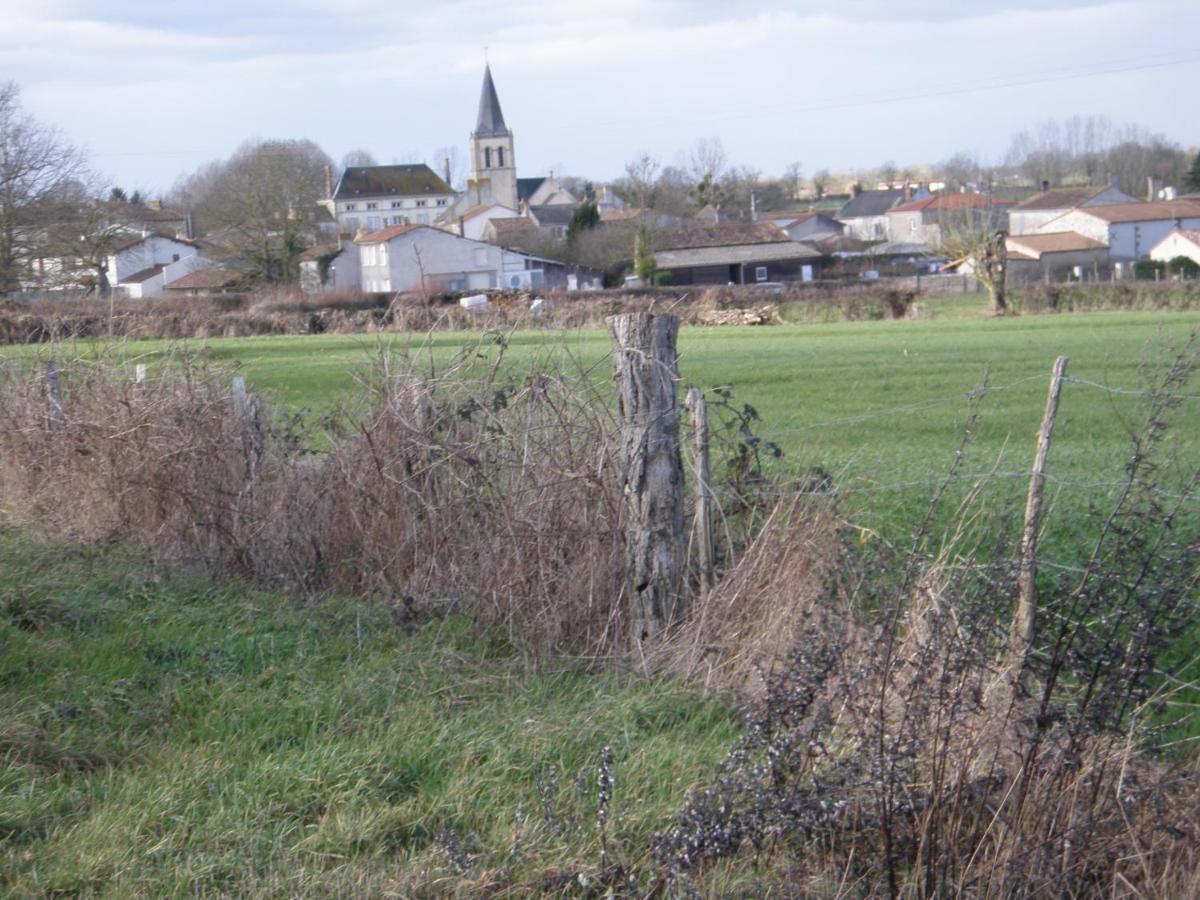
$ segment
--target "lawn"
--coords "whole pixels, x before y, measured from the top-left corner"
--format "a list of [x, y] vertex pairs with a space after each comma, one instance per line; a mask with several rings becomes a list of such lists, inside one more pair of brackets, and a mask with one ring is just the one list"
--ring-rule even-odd
[[394, 624], [387, 608], [357, 599], [307, 602], [234, 584], [163, 575], [146, 561], [109, 547], [39, 545], [0, 531], [0, 895], [249, 896], [405, 896], [466, 874], [512, 885], [551, 871], [593, 871], [600, 860], [596, 773], [604, 747], [613, 749], [615, 788], [605, 837], [614, 852], [637, 854], [679, 806], [694, 779], [705, 778], [739, 733], [731, 708], [666, 682], [586, 673], [565, 662], [530, 672], [502, 642], [474, 637], [464, 621], [435, 620], [409, 632]]

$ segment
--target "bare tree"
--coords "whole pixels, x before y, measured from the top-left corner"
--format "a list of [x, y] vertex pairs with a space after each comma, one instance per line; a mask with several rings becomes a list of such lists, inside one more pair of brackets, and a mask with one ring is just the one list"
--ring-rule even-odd
[[307, 140], [270, 140], [245, 143], [229, 160], [206, 165], [176, 189], [175, 195], [190, 202], [202, 229], [210, 234], [219, 230], [219, 244], [231, 260], [239, 261], [252, 268], [266, 281], [293, 280], [297, 275], [297, 257], [310, 244], [315, 233], [315, 207], [324, 194], [324, 170], [331, 160], [315, 143]]
[[626, 163], [624, 168], [625, 174], [618, 182], [617, 192], [636, 208], [655, 208], [658, 194], [658, 180], [661, 170], [661, 166], [658, 160], [643, 151], [639, 156]]
[[698, 139], [689, 156], [689, 168], [695, 182], [701, 182], [707, 175], [712, 182], [717, 182], [725, 173], [728, 163], [728, 159], [721, 140], [716, 137]]
[[881, 164], [877, 171], [879, 180], [888, 188], [891, 188], [897, 177], [899, 170], [895, 162], [890, 159]]
[[939, 223], [939, 250], [950, 259], [966, 260], [971, 263], [975, 278], [988, 291], [990, 311], [995, 315], [1004, 315], [1008, 311], [1006, 295], [1007, 260], [1007, 231], [1002, 225], [1003, 212], [992, 208], [978, 210], [968, 207], [959, 214], [947, 218]]
[[454, 190], [461, 191], [465, 189], [468, 168], [465, 156], [457, 145], [445, 145], [434, 149], [431, 168], [446, 180], [448, 185]]
[[342, 166], [343, 170], [353, 167], [371, 167], [379, 165], [374, 157], [368, 150], [361, 148], [357, 148], [346, 153], [342, 159]]
[[46, 229], [61, 219], [65, 211], [80, 199], [80, 182], [86, 175], [84, 155], [54, 129], [37, 122], [21, 109], [17, 84], [0, 82], [0, 295], [10, 293], [38, 280], [33, 265], [35, 259], [45, 255]]
[[800, 161], [794, 161], [785, 168], [782, 179], [791, 200], [799, 200], [803, 185], [803, 169]]
[[829, 185], [831, 178], [831, 174], [828, 169], [822, 169], [816, 170], [811, 177], [812, 190], [817, 199], [821, 199], [824, 195]]

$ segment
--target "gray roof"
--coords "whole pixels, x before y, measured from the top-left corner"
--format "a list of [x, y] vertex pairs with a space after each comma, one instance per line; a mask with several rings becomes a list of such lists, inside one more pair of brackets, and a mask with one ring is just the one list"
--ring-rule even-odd
[[481, 137], [509, 137], [510, 133], [506, 126], [489, 66], [485, 65], [485, 70], [475, 131], [475, 135]]
[[383, 196], [416, 196], [428, 194], [453, 194], [452, 189], [428, 165], [422, 164], [348, 167], [341, 177], [335, 193], [335, 200], [345, 200], [360, 197]]
[[528, 201], [537, 191], [546, 180], [544, 176], [534, 177], [517, 178], [517, 191], [518, 201], [523, 200]]
[[890, 209], [904, 201], [904, 189], [891, 189], [879, 191], [864, 191], [856, 197], [852, 197], [836, 214], [836, 218], [840, 220], [863, 217], [882, 216]]
[[576, 207], [568, 204], [556, 204], [530, 207], [530, 212], [541, 227], [552, 226], [566, 226], [570, 224]]
[[654, 255], [658, 267], [665, 270], [681, 268], [735, 264], [747, 264], [786, 260], [813, 260], [821, 258], [822, 254], [807, 244], [790, 240], [774, 243], [694, 248], [658, 251]]

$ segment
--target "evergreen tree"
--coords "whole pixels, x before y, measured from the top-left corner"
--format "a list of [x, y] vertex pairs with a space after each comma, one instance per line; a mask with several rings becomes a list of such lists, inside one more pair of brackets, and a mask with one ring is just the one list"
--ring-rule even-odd
[[1189, 192], [1200, 192], [1200, 150], [1195, 155], [1191, 166], [1185, 178], [1185, 186]]

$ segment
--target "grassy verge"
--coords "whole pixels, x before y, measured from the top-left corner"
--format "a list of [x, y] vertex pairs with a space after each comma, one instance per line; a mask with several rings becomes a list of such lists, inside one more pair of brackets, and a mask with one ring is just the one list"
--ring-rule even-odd
[[232, 584], [158, 575], [146, 562], [110, 548], [34, 544], [8, 533], [0, 535], [0, 867], [0, 892], [20, 897], [89, 892], [112, 896], [437, 894], [489, 885], [518, 894], [599, 868], [601, 848], [595, 775], [603, 747], [612, 746], [616, 784], [605, 839], [612, 851], [644, 847], [691, 787], [722, 756], [739, 730], [733, 711], [668, 683], [590, 674], [564, 663], [530, 672], [503, 642], [476, 638], [461, 620], [430, 620], [411, 633], [395, 625], [387, 606], [336, 599], [306, 603]]

